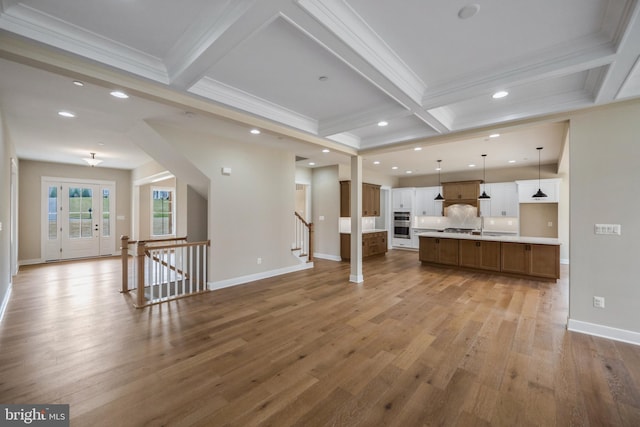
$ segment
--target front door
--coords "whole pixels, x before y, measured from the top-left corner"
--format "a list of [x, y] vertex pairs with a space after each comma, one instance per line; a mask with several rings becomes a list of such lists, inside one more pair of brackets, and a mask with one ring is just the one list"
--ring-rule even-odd
[[44, 208], [44, 225], [43, 241], [45, 261], [99, 256], [113, 254], [115, 250], [115, 243], [113, 214], [114, 200], [114, 183], [59, 182], [45, 181], [43, 185]]

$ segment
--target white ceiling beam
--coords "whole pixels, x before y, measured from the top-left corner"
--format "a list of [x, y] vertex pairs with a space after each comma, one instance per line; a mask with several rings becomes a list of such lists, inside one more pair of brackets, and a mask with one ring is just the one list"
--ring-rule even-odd
[[624, 28], [618, 33], [617, 51], [615, 59], [608, 68], [607, 72], [602, 78], [596, 92], [595, 103], [607, 103], [619, 99], [623, 86], [631, 75], [640, 54], [640, 12], [640, 2], [634, 2], [632, 8], [629, 2], [628, 14], [626, 12], [627, 19], [623, 22]]
[[319, 136], [326, 136], [341, 133], [371, 125], [376, 124], [381, 120], [387, 120], [408, 115], [411, 113], [400, 106], [391, 106], [383, 105], [379, 107], [373, 107], [369, 109], [361, 111], [351, 115], [338, 117], [320, 121], [318, 131]]
[[497, 90], [507, 89], [511, 86], [519, 85], [547, 79], [555, 78], [588, 70], [609, 64], [615, 60], [615, 52], [611, 43], [605, 43], [584, 51], [574, 52], [559, 58], [548, 58], [534, 63], [530, 61], [524, 62], [506, 71], [494, 72], [489, 72], [481, 76], [472, 76], [438, 87], [432, 87], [425, 95], [423, 106], [426, 110], [452, 104], [471, 98], [485, 95], [489, 96]]

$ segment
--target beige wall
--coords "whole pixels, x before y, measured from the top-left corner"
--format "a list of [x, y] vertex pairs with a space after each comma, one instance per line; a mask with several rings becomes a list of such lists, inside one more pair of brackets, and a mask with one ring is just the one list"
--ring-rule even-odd
[[[385, 175], [369, 170], [363, 169], [362, 174], [363, 182], [389, 187], [391, 188], [400, 186], [399, 180], [397, 177]], [[339, 177], [338, 181], [347, 181], [351, 180], [351, 165], [346, 165], [342, 164], [338, 165], [339, 171]]]
[[558, 238], [558, 203], [524, 203], [519, 205], [519, 211], [520, 235], [531, 237], [541, 237]]
[[[326, 167], [318, 168], [313, 169], [312, 192], [312, 218], [315, 229], [314, 253], [324, 258], [335, 259], [340, 259], [339, 217], [340, 211], [340, 190], [338, 165]], [[319, 218], [324, 217], [323, 221]]]
[[[154, 130], [206, 175], [210, 181], [208, 208], [208, 232], [211, 243], [211, 258], [210, 281], [216, 282], [293, 267], [299, 263], [290, 251], [294, 240], [294, 226], [295, 158], [293, 154], [248, 143], [218, 139], [209, 134], [187, 131], [160, 124], [154, 124]], [[221, 175], [222, 167], [231, 167], [231, 176]], [[261, 264], [256, 263], [261, 258]]]
[[[20, 217], [19, 230], [19, 260], [23, 262], [36, 262], [41, 260], [41, 240], [40, 233], [42, 212], [41, 201], [41, 177], [48, 177], [116, 181], [116, 216], [124, 217], [124, 221], [116, 219], [116, 240], [122, 235], [130, 235], [131, 191], [131, 172], [127, 170], [82, 166], [25, 160], [19, 160], [19, 213]], [[119, 242], [116, 242], [116, 248], [120, 247]]]
[[201, 196], [198, 192], [188, 185], [186, 189], [187, 194], [186, 221], [186, 234], [190, 242], [204, 241], [208, 240], [208, 204], [206, 199]]
[[[637, 193], [640, 182], [640, 169], [637, 164], [640, 157], [640, 102], [636, 101], [573, 115], [571, 119], [570, 170], [571, 223], [570, 306], [569, 316], [573, 320], [628, 330], [640, 333], [640, 311], [638, 307], [640, 296], [640, 200]], [[596, 223], [621, 224], [623, 233], [619, 236], [594, 235], [594, 227]], [[593, 296], [605, 297], [605, 309], [593, 308]]]

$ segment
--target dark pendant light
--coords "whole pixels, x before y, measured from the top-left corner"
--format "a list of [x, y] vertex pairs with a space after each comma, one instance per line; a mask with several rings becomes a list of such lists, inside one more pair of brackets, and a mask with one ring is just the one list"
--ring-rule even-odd
[[482, 154], [483, 160], [483, 190], [482, 194], [477, 198], [481, 200], [486, 200], [490, 199], [490, 196], [486, 194], [486, 158], [487, 154]]
[[538, 166], [539, 172], [539, 187], [538, 191], [531, 197], [538, 199], [536, 198], [544, 198], [548, 196], [543, 192], [542, 193], [540, 182], [540, 159], [541, 149], [542, 151], [543, 147], [537, 147], [537, 148], [539, 155], [539, 168]]
[[440, 178], [441, 168], [440, 162], [441, 164], [441, 160], [437, 160], [438, 164], [438, 175], [439, 183], [438, 188], [439, 186], [439, 191], [438, 195], [433, 199], [436, 201], [440, 201], [444, 200], [444, 197], [443, 197], [440, 192], [441, 184]]

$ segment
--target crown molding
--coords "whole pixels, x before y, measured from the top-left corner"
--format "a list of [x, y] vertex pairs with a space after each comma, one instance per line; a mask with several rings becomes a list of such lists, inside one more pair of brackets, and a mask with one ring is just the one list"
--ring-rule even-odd
[[205, 77], [189, 89], [189, 92], [209, 99], [274, 121], [317, 135], [318, 129], [318, 125], [317, 121], [306, 116], [302, 115], [260, 98], [256, 97], [210, 78]]
[[359, 111], [350, 115], [341, 116], [330, 119], [321, 120], [318, 132], [320, 136], [332, 135], [344, 132], [349, 130], [356, 129], [375, 124], [380, 120], [389, 120], [394, 118], [406, 116], [410, 114], [408, 110], [400, 106], [387, 104], [373, 107], [369, 109]]
[[371, 28], [367, 26], [365, 22], [355, 11], [339, 0], [298, 0], [299, 5], [369, 63], [397, 87], [416, 103], [420, 104], [426, 88], [424, 83]]
[[165, 84], [169, 82], [167, 73], [163, 63], [160, 59], [114, 41], [104, 38], [63, 21], [42, 13], [22, 4], [18, 4], [5, 10], [0, 17], [0, 28], [19, 35], [92, 60]]
[[328, 139], [346, 146], [357, 149], [360, 149], [360, 142], [361, 142], [360, 138], [348, 132], [337, 134], [326, 137]]

